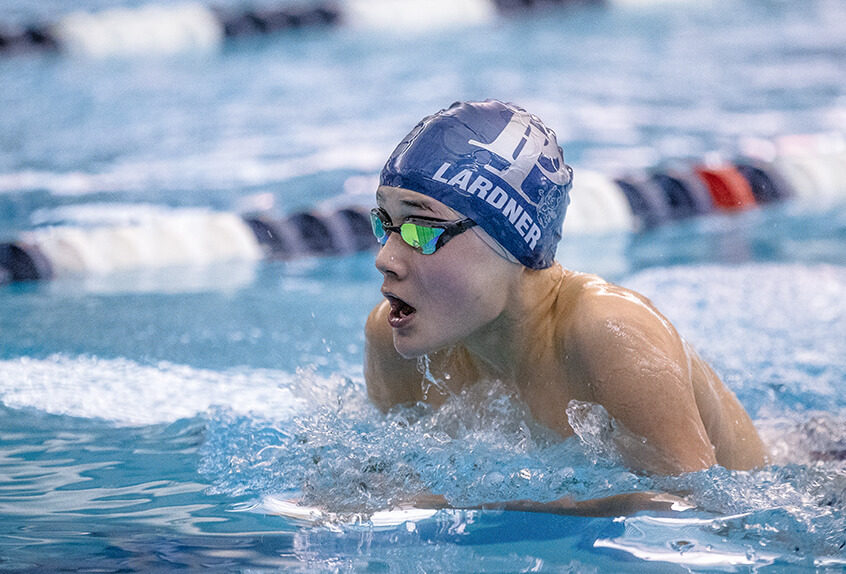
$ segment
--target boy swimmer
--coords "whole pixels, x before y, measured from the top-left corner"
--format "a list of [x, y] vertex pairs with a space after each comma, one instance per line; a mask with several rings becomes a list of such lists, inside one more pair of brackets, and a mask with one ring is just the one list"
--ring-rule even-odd
[[[489, 100], [456, 104], [422, 120], [396, 148], [381, 173], [376, 207], [371, 215], [374, 232], [382, 246], [374, 263], [383, 276], [384, 301], [371, 312], [366, 325], [365, 375], [370, 399], [381, 409], [422, 400], [436, 406], [469, 385], [495, 379], [511, 386], [536, 419], [566, 438], [574, 434], [565, 411], [572, 400], [601, 404], [624, 430], [616, 446], [633, 470], [669, 475], [705, 469], [718, 464], [730, 469], [749, 469], [765, 463], [765, 449], [747, 413], [729, 389], [645, 297], [595, 276], [567, 270], [553, 260], [568, 204], [573, 175], [552, 132], [538, 118], [513, 105]], [[650, 500], [614, 500], [600, 507], [610, 512], [651, 506]], [[425, 393], [417, 358], [429, 357], [429, 372], [441, 384]], [[505, 508], [544, 509], [540, 504], [516, 500]]]

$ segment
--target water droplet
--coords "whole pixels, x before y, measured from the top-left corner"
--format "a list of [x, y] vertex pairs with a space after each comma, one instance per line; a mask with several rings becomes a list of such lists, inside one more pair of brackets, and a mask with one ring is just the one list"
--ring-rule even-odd
[[430, 368], [431, 360], [427, 354], [417, 358], [417, 371], [424, 376], [421, 382], [421, 387], [424, 401], [428, 399], [428, 395], [431, 388], [434, 387], [442, 394], [450, 394], [443, 382], [437, 379], [431, 372]]

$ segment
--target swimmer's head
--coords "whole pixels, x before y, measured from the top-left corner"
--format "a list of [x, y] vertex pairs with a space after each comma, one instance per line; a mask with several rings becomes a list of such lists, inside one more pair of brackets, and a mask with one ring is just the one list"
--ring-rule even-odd
[[569, 192], [572, 185], [572, 169], [566, 164], [554, 133], [535, 116], [514, 105], [494, 100], [456, 103], [449, 108], [423, 119], [400, 143], [391, 155], [381, 173], [380, 185], [408, 189], [431, 197], [473, 220], [495, 241], [488, 244], [502, 255], [500, 247], [526, 267], [537, 269], [549, 267], [553, 262], [569, 200]]

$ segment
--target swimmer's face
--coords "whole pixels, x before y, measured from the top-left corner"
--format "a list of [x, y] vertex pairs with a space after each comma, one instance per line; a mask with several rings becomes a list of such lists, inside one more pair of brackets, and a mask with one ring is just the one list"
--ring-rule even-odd
[[[465, 232], [454, 237], [433, 254], [424, 255], [407, 244], [395, 233], [391, 233], [376, 257], [375, 264], [384, 277], [382, 291], [391, 306], [389, 322], [392, 328], [395, 349], [406, 358], [415, 357], [484, 335], [485, 331], [504, 311], [521, 267], [499, 256], [473, 232]], [[381, 186], [377, 193], [377, 203], [388, 215], [395, 226], [412, 217], [422, 217], [453, 221], [462, 217], [443, 204], [425, 195], [404, 189]]]

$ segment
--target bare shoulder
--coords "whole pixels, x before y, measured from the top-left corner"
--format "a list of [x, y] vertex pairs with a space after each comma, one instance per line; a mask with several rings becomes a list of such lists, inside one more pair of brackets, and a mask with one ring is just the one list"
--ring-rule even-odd
[[631, 467], [671, 474], [709, 467], [714, 461], [713, 450], [698, 411], [685, 345], [672, 325], [647, 298], [631, 290], [596, 279], [582, 281], [581, 287], [569, 297], [571, 306], [564, 327], [564, 342], [571, 375], [591, 401], [601, 405], [629, 432], [643, 440], [648, 447], [641, 448], [636, 440], [622, 450]]
[[415, 360], [403, 358], [394, 348], [392, 331], [387, 319], [391, 308], [387, 302], [383, 301], [372, 310], [365, 325], [365, 344], [364, 373], [369, 397], [381, 410], [386, 410], [395, 405], [418, 400], [414, 389], [419, 388], [420, 377]]
[[[684, 344], [672, 324], [654, 305], [648, 298], [630, 289], [607, 282], [594, 275], [582, 275], [575, 278], [577, 285], [569, 287], [567, 316], [561, 323], [562, 335], [571, 346], [582, 347], [587, 345], [592, 356], [603, 352], [633, 350], [632, 345], [638, 342], [651, 344], [679, 354], [680, 359], [684, 353]], [[623, 344], [622, 349], [616, 344]]]
[[[652, 381], [685, 385], [689, 381], [688, 362], [684, 343], [671, 323], [645, 296], [624, 287], [606, 282], [593, 275], [589, 280], [583, 280], [581, 287], [571, 298], [571, 310], [563, 328], [567, 331], [564, 338], [568, 350], [593, 394], [598, 395], [638, 392], [644, 389], [634, 387], [632, 381], [643, 378], [646, 372], [661, 373]], [[686, 393], [689, 389], [675, 389]]]

